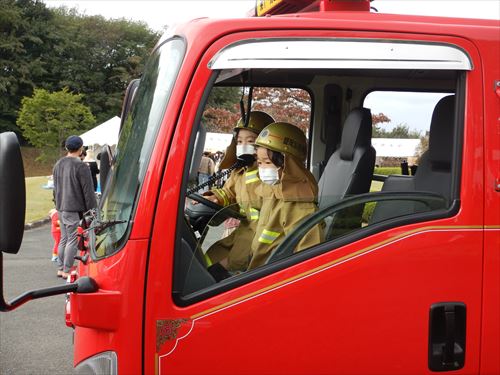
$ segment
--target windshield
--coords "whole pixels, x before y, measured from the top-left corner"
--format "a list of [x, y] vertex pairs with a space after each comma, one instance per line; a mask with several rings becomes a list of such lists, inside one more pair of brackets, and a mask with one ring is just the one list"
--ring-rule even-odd
[[115, 162], [110, 173], [110, 177], [100, 203], [99, 222], [116, 221], [123, 221], [94, 236], [94, 245], [95, 255], [99, 257], [107, 256], [119, 250], [126, 240], [131, 227], [131, 221], [135, 206], [161, 122], [184, 55], [185, 47], [183, 40], [179, 39], [171, 39], [158, 48], [149, 59], [132, 104], [120, 133], [120, 137], [116, 152]]

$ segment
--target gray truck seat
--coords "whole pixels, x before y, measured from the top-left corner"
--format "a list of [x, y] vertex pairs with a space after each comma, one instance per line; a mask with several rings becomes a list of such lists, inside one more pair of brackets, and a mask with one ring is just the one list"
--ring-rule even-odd
[[[330, 206], [347, 196], [369, 192], [375, 161], [375, 149], [371, 146], [372, 124], [371, 113], [369, 109], [363, 108], [355, 108], [348, 114], [343, 127], [340, 147], [334, 152], [328, 161], [319, 182], [319, 200], [318, 204], [320, 209]], [[326, 222], [327, 226], [325, 233], [327, 239], [332, 237], [333, 228], [341, 228], [350, 229], [361, 225], [362, 208], [356, 207], [355, 212], [351, 212], [347, 215], [336, 215], [332, 223]]]
[[[405, 192], [420, 191], [426, 191], [440, 194], [449, 202], [451, 198], [451, 164], [453, 152], [454, 124], [454, 94], [443, 98], [437, 103], [434, 109], [431, 122], [429, 136], [429, 149], [422, 155], [415, 177], [393, 175], [389, 176], [384, 183], [381, 191], [401, 191]], [[398, 201], [392, 202], [378, 202], [374, 210], [370, 223], [374, 223], [387, 219], [419, 212], [426, 211], [426, 207], [423, 203]]]

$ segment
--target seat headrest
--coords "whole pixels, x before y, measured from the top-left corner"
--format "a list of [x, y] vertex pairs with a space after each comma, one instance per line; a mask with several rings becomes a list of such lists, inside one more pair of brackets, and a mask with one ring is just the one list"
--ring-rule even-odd
[[454, 134], [453, 130], [454, 126], [454, 109], [455, 95], [450, 95], [445, 97], [444, 97], [437, 103], [433, 112], [430, 128], [429, 137], [429, 158], [431, 163], [440, 165], [445, 168], [449, 168], [451, 165], [453, 142]]
[[371, 146], [372, 128], [372, 124], [371, 111], [366, 108], [354, 108], [348, 115], [344, 123], [342, 134], [340, 149], [340, 158], [344, 160], [353, 160], [355, 148], [365, 146]]

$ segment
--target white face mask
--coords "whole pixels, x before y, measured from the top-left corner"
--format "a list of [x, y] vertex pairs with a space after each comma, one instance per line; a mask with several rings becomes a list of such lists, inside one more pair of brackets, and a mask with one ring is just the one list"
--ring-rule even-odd
[[266, 168], [260, 167], [258, 168], [259, 172], [259, 176], [262, 182], [263, 182], [269, 185], [272, 185], [279, 181], [279, 176], [278, 169], [274, 168]]
[[255, 153], [255, 148], [253, 144], [242, 144], [236, 146], [236, 153], [237, 157], [247, 154], [250, 155], [254, 155]]

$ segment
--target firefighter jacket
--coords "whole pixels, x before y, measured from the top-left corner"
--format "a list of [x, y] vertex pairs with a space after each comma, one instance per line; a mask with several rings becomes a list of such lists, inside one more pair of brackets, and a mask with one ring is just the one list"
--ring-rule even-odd
[[[264, 264], [273, 250], [280, 244], [285, 236], [292, 231], [302, 219], [317, 211], [317, 199], [318, 189], [316, 181], [310, 172], [296, 159], [285, 154], [285, 163], [280, 182], [274, 185], [267, 185], [262, 183], [256, 188], [256, 193], [262, 200], [260, 214], [252, 244], [252, 258], [249, 265], [249, 270]], [[323, 229], [321, 224], [311, 229], [299, 243], [294, 252], [300, 251], [320, 243], [323, 239]]]
[[232, 205], [236, 207], [242, 214], [246, 216], [246, 220], [241, 220], [239, 225], [229, 236], [222, 239], [211, 246], [207, 251], [210, 262], [215, 263], [219, 262], [223, 259], [228, 258], [228, 271], [246, 271], [250, 257], [250, 244], [255, 235], [255, 230], [259, 216], [259, 211], [261, 206], [260, 199], [255, 192], [256, 187], [261, 184], [258, 174], [258, 169], [254, 166], [246, 168], [240, 168], [233, 171], [224, 185], [221, 189], [214, 189], [211, 191], [225, 207]]

